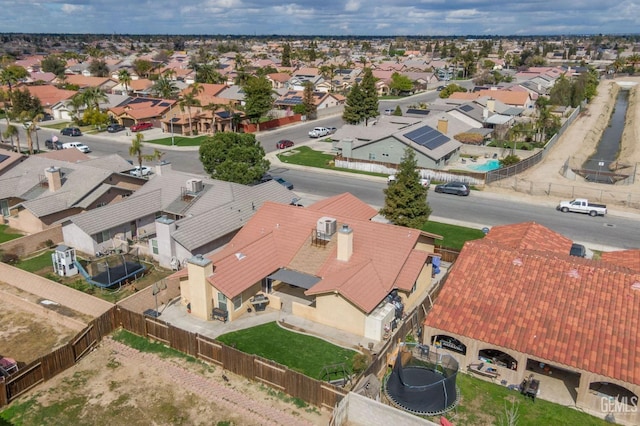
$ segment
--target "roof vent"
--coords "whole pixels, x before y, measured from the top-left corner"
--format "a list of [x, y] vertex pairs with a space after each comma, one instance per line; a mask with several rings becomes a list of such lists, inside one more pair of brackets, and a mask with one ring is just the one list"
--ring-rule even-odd
[[631, 286], [632, 290], [635, 290], [640, 291], [640, 282], [636, 282]]
[[521, 266], [523, 265], [523, 261], [519, 258], [515, 258], [513, 261], [513, 265], [516, 266]]
[[235, 252], [235, 255], [237, 259], [237, 260], [241, 260], [245, 258], [246, 256], [245, 254], [241, 252], [237, 252], [236, 254]]
[[570, 269], [568, 273], [569, 277], [574, 278], [579, 278], [580, 276], [577, 269]]

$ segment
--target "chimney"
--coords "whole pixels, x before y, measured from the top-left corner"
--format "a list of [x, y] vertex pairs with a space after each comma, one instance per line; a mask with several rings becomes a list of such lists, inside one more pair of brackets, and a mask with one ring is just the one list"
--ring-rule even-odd
[[157, 175], [162, 175], [163, 173], [172, 169], [171, 164], [172, 163], [163, 160], [155, 167], [156, 171], [155, 171]]
[[181, 294], [184, 300], [188, 301], [193, 315], [205, 321], [209, 319], [209, 315], [212, 311], [213, 288], [207, 279], [213, 274], [214, 267], [211, 261], [200, 254], [190, 257], [187, 264], [188, 274], [188, 283], [181, 284]]
[[54, 192], [60, 189], [62, 185], [60, 168], [54, 167], [56, 166], [52, 166], [45, 170], [45, 175], [47, 179], [48, 184], [50, 192]]
[[491, 113], [495, 112], [495, 100], [491, 98], [490, 97], [487, 101], [487, 108]]
[[486, 120], [488, 119], [489, 115], [489, 111], [486, 107], [484, 108], [483, 109], [483, 119]]
[[337, 241], [337, 259], [340, 261], [349, 261], [353, 253], [353, 231], [348, 224], [343, 224], [341, 228], [338, 232]]
[[448, 130], [448, 121], [445, 117], [441, 117], [443, 118], [438, 119], [437, 128], [437, 130], [441, 133], [446, 135]]

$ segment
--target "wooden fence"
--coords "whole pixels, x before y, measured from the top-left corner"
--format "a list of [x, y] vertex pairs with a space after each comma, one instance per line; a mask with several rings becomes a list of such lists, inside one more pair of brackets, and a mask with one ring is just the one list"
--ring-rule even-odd
[[4, 383], [0, 383], [0, 407], [6, 405], [35, 386], [54, 377], [74, 365], [93, 347], [104, 337], [112, 332], [116, 328], [115, 307], [95, 319], [69, 342], [65, 345], [41, 357], [19, 370], [19, 372], [9, 377]]

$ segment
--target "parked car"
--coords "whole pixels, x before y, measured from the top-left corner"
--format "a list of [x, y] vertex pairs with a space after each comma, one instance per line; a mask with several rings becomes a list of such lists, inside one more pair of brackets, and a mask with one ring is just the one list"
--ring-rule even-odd
[[265, 174], [261, 177], [260, 182], [260, 183], [264, 183], [273, 180], [273, 177], [269, 174]]
[[564, 213], [569, 212], [573, 212], [584, 213], [588, 214], [593, 217], [600, 215], [604, 216], [608, 212], [605, 204], [599, 204], [591, 203], [586, 199], [576, 199], [569, 201], [561, 201], [555, 210], [559, 210]]
[[55, 141], [55, 143], [52, 139], [48, 139], [45, 141], [45, 145], [47, 149], [54, 150], [58, 150], [63, 149], [63, 143], [58, 140]]
[[392, 115], [394, 111], [393, 109], [385, 109], [384, 111], [384, 115]]
[[324, 127], [316, 127], [308, 133], [309, 137], [316, 138], [322, 137], [326, 136], [330, 134], [329, 129], [328, 129]]
[[328, 129], [330, 134], [334, 134], [337, 130], [337, 128], [335, 127], [329, 127], [326, 129]]
[[294, 146], [294, 141], [284, 139], [277, 142], [276, 147], [278, 149], [282, 149], [292, 147]]
[[67, 136], [82, 136], [82, 133], [79, 128], [75, 127], [66, 127], [61, 130], [61, 134]]
[[445, 87], [446, 86], [438, 86], [436, 90], [439, 92], [443, 90]]
[[[419, 180], [421, 185], [427, 188], [429, 188], [430, 184], [430, 180], [429, 179], [421, 178]], [[389, 175], [387, 179], [389, 185], [390, 184], [395, 183], [397, 179], [396, 176], [397, 175]]]
[[70, 142], [62, 144], [62, 148], [65, 149], [75, 148], [79, 150], [84, 153], [88, 153], [91, 152], [90, 148], [85, 144], [78, 142]]
[[151, 174], [152, 170], [150, 167], [146, 166], [136, 166], [134, 169], [129, 172], [130, 175], [139, 177], [146, 176]]
[[586, 257], [586, 248], [585, 246], [581, 244], [573, 243], [571, 247], [569, 255], [573, 256], [580, 257]]
[[131, 126], [131, 131], [133, 132], [137, 132], [147, 130], [153, 128], [153, 124], [150, 122], [141, 122]]
[[120, 132], [121, 131], [125, 130], [125, 128], [123, 125], [116, 123], [112, 123], [114, 124], [110, 124], [107, 128], [107, 132], [112, 133]]
[[288, 189], [291, 190], [294, 188], [293, 184], [280, 177], [277, 177], [272, 180], [274, 180]]
[[445, 193], [463, 196], [467, 196], [471, 193], [468, 185], [462, 182], [449, 182], [449, 183], [437, 185], [435, 191], [439, 193]]

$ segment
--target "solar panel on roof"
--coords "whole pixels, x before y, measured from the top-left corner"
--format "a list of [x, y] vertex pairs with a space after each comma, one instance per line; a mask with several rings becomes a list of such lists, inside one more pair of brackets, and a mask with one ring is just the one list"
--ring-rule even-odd
[[462, 105], [461, 107], [460, 105], [460, 110], [467, 112], [469, 112], [473, 110], [473, 107], [469, 105]]
[[430, 150], [434, 150], [444, 144], [450, 140], [447, 136], [434, 129], [429, 126], [424, 126], [414, 130], [403, 135], [409, 139], [413, 142], [417, 144], [425, 147]]
[[9, 156], [2, 154], [0, 154], [0, 163], [4, 161], [9, 158], [10, 158]]

